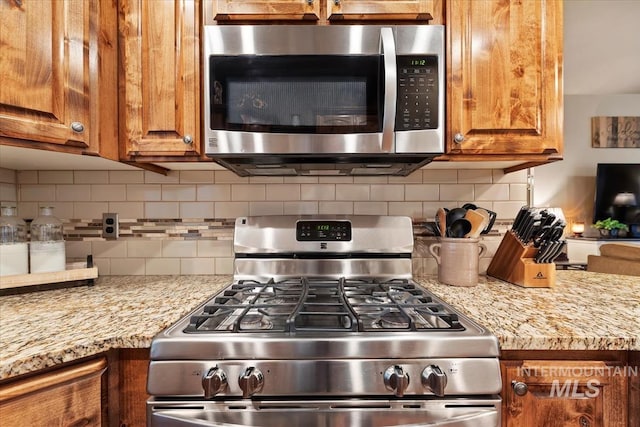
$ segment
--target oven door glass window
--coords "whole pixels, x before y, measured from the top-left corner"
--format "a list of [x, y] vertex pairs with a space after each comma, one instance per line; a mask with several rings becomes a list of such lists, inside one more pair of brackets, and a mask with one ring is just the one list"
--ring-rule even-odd
[[209, 63], [211, 125], [213, 130], [220, 130], [299, 134], [326, 134], [373, 133], [382, 132], [384, 86], [384, 74], [383, 59], [381, 55], [362, 55], [344, 56], [322, 55], [286, 56], [250, 56], [210, 56]]

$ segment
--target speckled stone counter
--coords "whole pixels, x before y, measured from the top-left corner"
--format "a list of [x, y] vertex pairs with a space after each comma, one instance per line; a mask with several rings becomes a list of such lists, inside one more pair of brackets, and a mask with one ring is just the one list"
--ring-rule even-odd
[[[0, 380], [107, 351], [113, 348], [145, 348], [150, 346], [153, 336], [201, 304], [232, 280], [229, 276], [107, 276], [98, 278], [95, 286], [64, 289], [0, 297]], [[442, 285], [431, 277], [418, 277], [418, 281], [443, 299], [487, 328], [497, 336], [503, 350], [640, 350], [640, 278], [573, 271], [558, 271], [556, 288], [545, 289], [527, 289], [482, 276], [477, 287], [465, 288]]]

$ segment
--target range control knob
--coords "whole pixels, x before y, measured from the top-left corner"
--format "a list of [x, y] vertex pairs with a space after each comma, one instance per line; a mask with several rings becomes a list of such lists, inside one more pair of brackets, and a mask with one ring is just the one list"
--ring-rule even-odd
[[401, 366], [395, 365], [387, 368], [384, 374], [384, 383], [387, 389], [393, 391], [397, 397], [403, 397], [404, 393], [408, 386], [410, 381], [408, 373], [405, 373]]
[[242, 391], [243, 398], [248, 398], [257, 393], [261, 391], [264, 385], [264, 377], [261, 371], [254, 367], [249, 367], [240, 375], [239, 380], [239, 385]]
[[421, 375], [421, 380], [423, 387], [429, 390], [435, 395], [439, 397], [443, 397], [445, 393], [444, 391], [447, 383], [447, 377], [440, 367], [436, 365], [428, 365], [423, 371]]
[[225, 391], [227, 387], [227, 376], [225, 372], [221, 369], [216, 367], [210, 369], [202, 379], [202, 384], [204, 391], [204, 398], [209, 399], [213, 398], [216, 394], [221, 393]]

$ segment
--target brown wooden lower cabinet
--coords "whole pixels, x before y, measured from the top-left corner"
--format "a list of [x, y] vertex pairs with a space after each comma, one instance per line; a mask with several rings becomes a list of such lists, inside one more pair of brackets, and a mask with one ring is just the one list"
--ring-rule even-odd
[[106, 358], [102, 357], [92, 360], [56, 369], [0, 385], [0, 426], [5, 427], [69, 426], [100, 426], [105, 425], [106, 419], [103, 402], [103, 393], [105, 381], [105, 372], [107, 365]]
[[[628, 426], [629, 388], [630, 368], [627, 363], [627, 352], [545, 352], [523, 352], [504, 353], [501, 365], [503, 381], [503, 427], [624, 427]], [[516, 356], [511, 360], [507, 359]]]

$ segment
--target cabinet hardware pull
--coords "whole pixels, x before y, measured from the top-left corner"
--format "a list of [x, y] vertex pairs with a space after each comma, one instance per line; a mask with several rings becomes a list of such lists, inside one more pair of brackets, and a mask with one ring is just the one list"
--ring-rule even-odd
[[339, 6], [341, 2], [340, 0], [334, 0], [334, 4], [337, 6]]
[[514, 391], [516, 395], [520, 396], [524, 396], [528, 391], [528, 387], [526, 383], [513, 380], [511, 384]]
[[310, 5], [314, 4], [313, 3], [313, 0], [307, 0], [307, 4]]
[[72, 122], [70, 126], [73, 131], [76, 132], [80, 133], [84, 131], [84, 125], [80, 122]]
[[454, 142], [458, 144], [461, 144], [464, 140], [465, 139], [463, 134], [461, 133], [456, 133], [454, 136]]
[[191, 144], [193, 143], [193, 139], [192, 136], [187, 134], [183, 138], [183, 142], [186, 144]]

